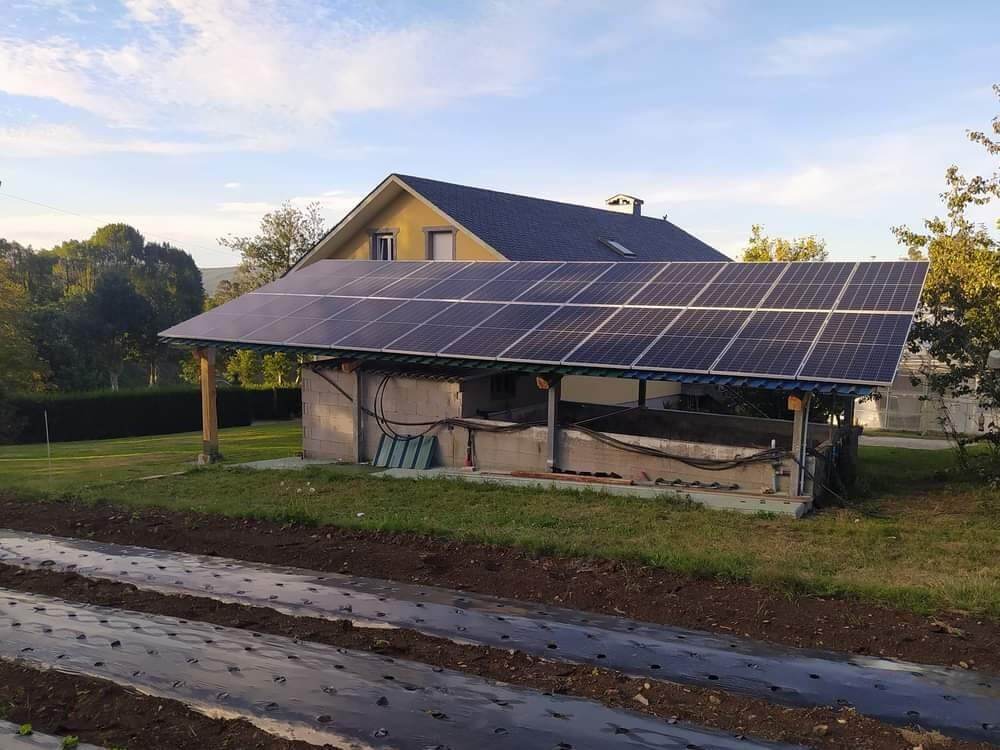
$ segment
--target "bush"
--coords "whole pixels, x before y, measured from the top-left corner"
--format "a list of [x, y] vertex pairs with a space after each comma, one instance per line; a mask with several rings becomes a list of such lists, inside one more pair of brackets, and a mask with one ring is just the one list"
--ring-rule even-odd
[[[22, 394], [7, 399], [6, 419], [12, 427], [5, 439], [10, 443], [32, 443], [45, 441], [45, 414], [47, 410], [50, 439], [54, 442], [99, 439], [194, 431], [201, 430], [201, 397], [198, 388], [178, 387], [126, 391], [73, 394]], [[254, 420], [253, 396], [247, 391], [237, 388], [219, 388], [217, 402], [220, 427], [247, 426]]]

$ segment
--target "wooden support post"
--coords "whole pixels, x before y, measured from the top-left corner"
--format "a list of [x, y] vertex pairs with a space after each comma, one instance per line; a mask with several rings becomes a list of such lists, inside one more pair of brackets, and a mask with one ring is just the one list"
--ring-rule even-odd
[[365, 462], [365, 424], [366, 416], [364, 411], [365, 397], [365, 390], [364, 373], [361, 367], [352, 368], [355, 380], [353, 408], [354, 446], [354, 462], [359, 464]]
[[645, 408], [647, 400], [647, 381], [639, 379], [638, 384], [638, 397], [637, 399], [638, 407]]
[[807, 460], [808, 438], [808, 426], [809, 410], [812, 393], [790, 395], [788, 401], [788, 406], [794, 413], [792, 444], [792, 452], [794, 459], [794, 464], [792, 468], [790, 493], [794, 496], [802, 496], [805, 492], [807, 474], [805, 469]]
[[546, 462], [548, 469], [552, 471], [558, 468], [558, 413], [561, 394], [561, 376], [555, 376], [548, 379], [547, 397], [548, 395], [547, 410], [547, 458]]
[[200, 348], [194, 350], [193, 355], [200, 365], [201, 398], [202, 404], [202, 451], [198, 457], [198, 464], [209, 464], [221, 459], [221, 454], [219, 449], [217, 404], [216, 348]]

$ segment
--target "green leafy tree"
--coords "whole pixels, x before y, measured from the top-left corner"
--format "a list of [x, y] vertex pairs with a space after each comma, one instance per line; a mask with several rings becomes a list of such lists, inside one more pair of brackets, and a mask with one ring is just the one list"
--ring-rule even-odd
[[[989, 175], [964, 176], [954, 164], [945, 173], [946, 189], [941, 193], [945, 214], [925, 220], [921, 231], [902, 226], [892, 228], [898, 241], [907, 248], [909, 258], [929, 258], [930, 268], [923, 292], [922, 308], [911, 330], [910, 346], [913, 352], [925, 348], [931, 357], [946, 366], [926, 371], [916, 380], [925, 382], [931, 392], [940, 398], [973, 395], [984, 410], [1000, 410], [1000, 374], [987, 368], [988, 352], [1000, 347], [1000, 243], [985, 224], [970, 219], [969, 210], [995, 206], [1000, 196], [1000, 121], [1000, 117], [993, 119], [991, 132], [974, 131], [967, 134], [970, 140], [981, 145], [991, 159], [997, 159], [998, 169]], [[993, 446], [993, 470], [1000, 470], [1000, 426], [993, 423], [982, 437]], [[952, 433], [964, 462], [968, 460], [964, 438]], [[1000, 99], [1000, 84], [993, 90]]]
[[263, 355], [261, 363], [261, 370], [264, 383], [274, 387], [281, 387], [297, 381], [297, 375], [298, 369], [296, 361], [290, 358], [288, 354], [280, 352]]
[[762, 225], [753, 224], [747, 245], [743, 251], [742, 260], [746, 262], [783, 262], [806, 261], [827, 261], [828, 254], [825, 241], [813, 235], [788, 240], [783, 238], [774, 238], [764, 235]]
[[148, 300], [136, 291], [127, 274], [120, 270], [110, 270], [102, 274], [97, 280], [94, 291], [88, 298], [84, 307], [85, 315], [85, 325], [90, 334], [90, 341], [101, 369], [107, 373], [111, 390], [118, 390], [120, 377], [125, 361], [138, 353], [141, 341], [153, 324], [155, 314]]
[[44, 382], [45, 369], [37, 354], [33, 341], [28, 292], [15, 280], [10, 264], [6, 260], [0, 259], [0, 390], [7, 392], [38, 389]]
[[241, 385], [248, 385], [260, 382], [262, 365], [259, 353], [246, 349], [233, 352], [227, 359], [224, 372], [227, 379], [231, 382], [237, 382]]
[[280, 277], [312, 247], [325, 234], [324, 223], [318, 203], [311, 203], [303, 209], [286, 202], [279, 209], [265, 214], [261, 221], [258, 234], [252, 237], [240, 237], [232, 235], [219, 239], [219, 243], [240, 253], [241, 259], [237, 273], [237, 285], [243, 292], [251, 291]]

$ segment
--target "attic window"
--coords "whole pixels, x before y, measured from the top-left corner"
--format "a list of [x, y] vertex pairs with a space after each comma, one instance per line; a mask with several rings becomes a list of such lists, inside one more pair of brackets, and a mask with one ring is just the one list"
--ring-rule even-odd
[[625, 257], [635, 257], [635, 253], [617, 241], [610, 239], [599, 239], [606, 246]]

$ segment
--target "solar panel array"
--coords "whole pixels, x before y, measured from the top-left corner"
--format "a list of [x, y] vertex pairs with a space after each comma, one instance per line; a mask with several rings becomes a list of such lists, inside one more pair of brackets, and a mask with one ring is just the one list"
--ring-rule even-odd
[[323, 260], [161, 333], [164, 338], [350, 351], [363, 351], [542, 364], [793, 379], [877, 385], [893, 381], [928, 267], [924, 262], [840, 263], [451, 262]]

